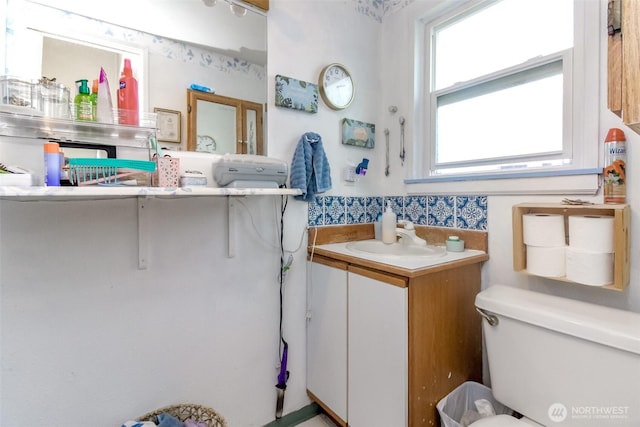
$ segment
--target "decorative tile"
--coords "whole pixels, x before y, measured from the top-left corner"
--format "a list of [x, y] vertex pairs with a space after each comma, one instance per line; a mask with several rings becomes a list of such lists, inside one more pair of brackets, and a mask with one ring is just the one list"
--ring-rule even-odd
[[379, 214], [383, 212], [383, 197], [366, 197], [366, 222], [375, 222]]
[[421, 196], [386, 196], [362, 197], [330, 196], [318, 197], [308, 205], [308, 225], [313, 226], [372, 223], [383, 212], [387, 201], [391, 202], [392, 209], [399, 219], [409, 220], [419, 225], [423, 225], [487, 231], [488, 227], [487, 220], [487, 196]]
[[404, 219], [408, 220], [414, 223], [414, 224], [425, 225], [427, 224], [427, 196], [406, 196], [404, 202]]
[[397, 215], [397, 220], [404, 219], [404, 212], [403, 208], [404, 196], [386, 196], [384, 199], [383, 211], [386, 210], [387, 202], [390, 201], [393, 212]]
[[317, 226], [324, 225], [323, 220], [323, 206], [321, 198], [316, 197], [314, 200], [308, 203], [308, 226]]
[[366, 217], [366, 198], [362, 197], [346, 197], [347, 224], [359, 224], [367, 222]]
[[455, 196], [428, 196], [427, 200], [428, 206], [428, 226], [455, 227]]
[[345, 196], [324, 196], [322, 198], [324, 202], [324, 225], [329, 225], [346, 224], [346, 217]]
[[456, 196], [456, 221], [457, 227], [462, 229], [483, 230], [487, 230], [487, 196]]

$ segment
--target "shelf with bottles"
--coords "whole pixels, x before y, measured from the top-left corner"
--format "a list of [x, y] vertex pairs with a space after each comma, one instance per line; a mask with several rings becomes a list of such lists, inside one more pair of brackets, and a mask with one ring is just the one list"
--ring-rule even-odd
[[0, 105], [0, 136], [83, 142], [140, 148], [149, 148], [149, 137], [156, 135], [156, 113], [140, 113], [140, 126], [105, 123], [48, 117], [40, 114], [36, 110], [27, 108], [17, 108], [13, 106]]

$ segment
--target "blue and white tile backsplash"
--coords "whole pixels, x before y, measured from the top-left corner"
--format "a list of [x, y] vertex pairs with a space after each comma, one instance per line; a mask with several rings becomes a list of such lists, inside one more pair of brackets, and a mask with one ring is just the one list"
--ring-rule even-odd
[[350, 197], [340, 196], [321, 196], [308, 204], [308, 225], [313, 226], [361, 224], [374, 222], [382, 212], [389, 201], [399, 220], [409, 220], [416, 224], [421, 225], [487, 231], [487, 196], [413, 196]]

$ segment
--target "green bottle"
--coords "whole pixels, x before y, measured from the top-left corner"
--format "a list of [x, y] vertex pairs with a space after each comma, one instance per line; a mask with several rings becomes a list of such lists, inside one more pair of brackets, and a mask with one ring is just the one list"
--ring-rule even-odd
[[76, 119], [84, 121], [94, 121], [93, 106], [88, 85], [88, 80], [84, 79], [76, 81], [77, 86], [79, 84], [78, 90], [78, 94], [75, 96], [74, 103], [76, 111]]

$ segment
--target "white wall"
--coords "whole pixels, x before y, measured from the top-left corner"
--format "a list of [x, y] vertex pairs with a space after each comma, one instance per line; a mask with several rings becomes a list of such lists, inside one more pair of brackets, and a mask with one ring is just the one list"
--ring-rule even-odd
[[[352, 1], [288, 0], [271, 0], [269, 13], [268, 108], [268, 155], [290, 162], [299, 139], [306, 132], [313, 131], [321, 135], [325, 151], [330, 162], [333, 189], [325, 194], [350, 195], [377, 194], [376, 181], [367, 177], [355, 185], [347, 185], [341, 178], [342, 169], [349, 162], [359, 163], [363, 156], [372, 159], [371, 168], [382, 168], [376, 158], [384, 154], [380, 131], [376, 129], [376, 150], [371, 150], [341, 145], [341, 120], [346, 117], [377, 124], [379, 106], [376, 100], [380, 84], [379, 75], [375, 71], [379, 55], [380, 25], [371, 19], [356, 12]], [[319, 100], [318, 113], [314, 114], [274, 106], [275, 100], [275, 76], [279, 74], [316, 84], [323, 66], [335, 62], [342, 63], [350, 70], [355, 80], [356, 96], [350, 107], [343, 111], [332, 111]], [[285, 335], [290, 344], [289, 363], [291, 375], [285, 401], [284, 413], [293, 411], [309, 403], [306, 393], [306, 253], [304, 249], [297, 254], [288, 281], [285, 316]], [[290, 199], [285, 230], [290, 242], [288, 248], [297, 245], [297, 238], [307, 222], [307, 203]]]
[[[640, 188], [640, 176], [633, 171], [640, 169], [640, 156], [636, 148], [640, 142], [640, 137], [622, 124], [619, 118], [606, 109], [606, 33], [603, 26], [601, 43], [600, 124], [599, 140], [603, 142], [609, 127], [623, 128], [627, 137], [627, 171], [628, 177], [627, 200], [631, 208], [631, 282], [627, 289], [621, 292], [559, 282], [547, 279], [523, 275], [513, 271], [511, 208], [514, 204], [529, 202], [560, 202], [563, 197], [576, 197], [602, 204], [602, 191], [593, 197], [565, 195], [561, 196], [488, 196], [489, 260], [483, 268], [483, 287], [498, 283], [528, 288], [581, 300], [640, 312], [640, 269], [638, 248], [636, 244], [640, 239], [640, 229], [637, 225], [639, 218], [637, 213], [640, 209], [640, 199], [635, 189]], [[418, 0], [390, 15], [386, 15], [382, 24], [384, 36], [381, 45], [381, 77], [384, 82], [394, 82], [382, 85], [381, 105], [397, 104], [400, 111], [407, 116], [409, 141], [413, 141], [413, 125], [422, 119], [413, 116], [414, 102], [413, 84], [415, 63], [414, 59], [414, 44], [415, 20], [424, 15], [429, 9], [453, 5], [453, 1], [426, 1]], [[410, 191], [410, 186], [403, 186], [400, 179], [395, 179], [392, 185], [396, 192]], [[606, 2], [602, 2], [602, 22], [606, 22]], [[408, 158], [410, 163], [414, 151], [409, 149]], [[382, 115], [381, 122], [391, 120]]]
[[[137, 270], [136, 199], [86, 202], [0, 202], [0, 284], [1, 347], [0, 426], [62, 425], [118, 425], [145, 412], [172, 403], [195, 402], [217, 408], [233, 426], [261, 426], [270, 420], [274, 411], [278, 334], [278, 252], [275, 248], [276, 198], [258, 197], [246, 199], [238, 206], [239, 224], [235, 230], [236, 258], [227, 258], [226, 200], [222, 198], [179, 200], [149, 200], [145, 209], [149, 224], [148, 269]], [[303, 344], [291, 338], [293, 366], [303, 350]], [[294, 369], [292, 384], [303, 382], [303, 365]], [[262, 238], [253, 229], [245, 206], [253, 212], [253, 220]]]
[[[296, 145], [303, 134], [312, 131], [321, 135], [325, 151], [330, 162], [333, 187], [326, 195], [364, 195], [377, 193], [373, 170], [383, 171], [384, 135], [381, 128], [377, 126], [375, 130], [376, 146], [374, 150], [342, 145], [341, 134], [342, 118], [349, 118], [376, 124], [380, 109], [378, 96], [382, 82], [376, 70], [379, 56], [380, 25], [372, 19], [356, 13], [354, 3], [350, 1], [320, 1], [274, 0], [270, 7], [269, 18], [269, 59], [268, 74], [269, 94], [268, 127], [269, 155], [290, 160]], [[353, 103], [346, 110], [335, 111], [328, 108], [319, 96], [318, 113], [314, 114], [274, 106], [275, 98], [275, 75], [282, 75], [317, 84], [319, 75], [323, 67], [336, 62], [343, 64], [351, 73], [354, 80], [355, 96]], [[342, 171], [349, 163], [358, 164], [364, 156], [371, 160], [369, 174], [356, 185], [349, 185], [342, 178]]]
[[[237, 256], [229, 259], [226, 252], [226, 199], [147, 200], [148, 248], [148, 269], [138, 271], [137, 208], [136, 199], [68, 202], [33, 202], [0, 201], [0, 426], [61, 425], [115, 425], [162, 406], [182, 402], [194, 402], [218, 408], [232, 426], [260, 426], [274, 420], [278, 356], [279, 252], [276, 248], [276, 197], [251, 197], [240, 200], [236, 230]], [[335, 194], [365, 194], [377, 191], [374, 185], [366, 181], [349, 188], [340, 180], [340, 168], [349, 157], [357, 161], [373, 152], [340, 144], [340, 120], [345, 117], [376, 123], [379, 107], [367, 94], [376, 93], [380, 84], [376, 72], [380, 24], [358, 13], [351, 2], [308, 2], [272, 0], [269, 15], [270, 44], [268, 131], [270, 155], [289, 161], [300, 136], [309, 130], [322, 134], [332, 164]], [[285, 287], [284, 333], [289, 345], [289, 379], [284, 408], [286, 414], [307, 405], [305, 337], [306, 293], [305, 237], [300, 247], [307, 220], [307, 204], [290, 200], [286, 214], [285, 248], [292, 251], [299, 247]], [[320, 104], [317, 115], [274, 107], [275, 73], [315, 82], [322, 67], [331, 62], [342, 62], [355, 74], [358, 96], [346, 112], [335, 112]], [[15, 156], [34, 158], [32, 167], [40, 165], [41, 141], [2, 140], [2, 161], [12, 151], [6, 147], [19, 144]], [[151, 69], [170, 65], [151, 56], [149, 63]], [[182, 92], [175, 108], [168, 97], [161, 106], [174, 109], [185, 100]], [[162, 92], [162, 82], [151, 80], [151, 88]], [[171, 68], [177, 79], [186, 79], [185, 74]]]

